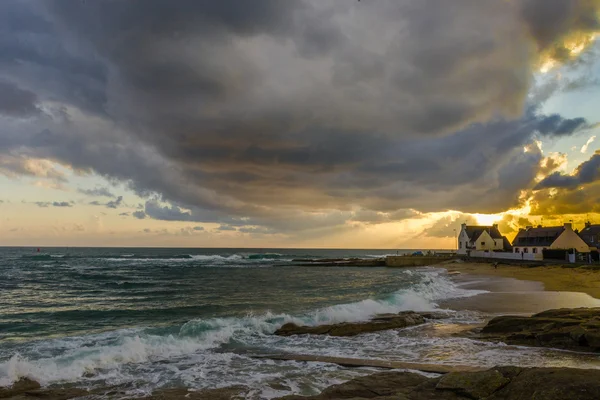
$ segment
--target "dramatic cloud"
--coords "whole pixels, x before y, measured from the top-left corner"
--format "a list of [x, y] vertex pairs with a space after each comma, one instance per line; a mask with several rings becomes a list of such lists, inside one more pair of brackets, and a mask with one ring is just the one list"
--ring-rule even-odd
[[132, 216], [138, 219], [142, 219], [146, 218], [146, 215], [144, 211], [136, 211], [132, 213]]
[[[496, 212], [523, 205], [523, 192], [531, 190], [538, 175], [549, 168], [535, 139], [564, 137], [589, 129], [594, 121], [543, 114], [529, 99], [534, 73], [544, 66], [571, 62], [590, 42], [598, 27], [599, 2], [544, 0], [484, 1], [385, 0], [353, 2], [344, 0], [300, 1], [258, 0], [254, 2], [181, 0], [175, 8], [168, 1], [146, 0], [143, 5], [122, 1], [107, 2], [23, 1], [8, 0], [0, 3], [0, 79], [16, 94], [13, 104], [0, 98], [0, 174], [39, 176], [23, 166], [24, 160], [48, 160], [71, 167], [80, 174], [94, 173], [123, 183], [146, 200], [143, 209], [132, 213], [133, 218], [212, 223], [250, 233], [329, 229], [347, 225], [392, 222], [431, 211]], [[101, 204], [113, 209], [121, 205], [121, 197]]]
[[37, 101], [37, 96], [32, 92], [20, 89], [20, 88], [8, 82], [4, 82], [0, 80], [0, 114], [4, 114], [13, 117], [25, 117], [37, 113], [38, 110], [35, 104]]
[[50, 179], [56, 182], [66, 182], [66, 178], [63, 172], [59, 171], [51, 161], [44, 159], [38, 159], [30, 158], [24, 155], [4, 154], [0, 153], [0, 174], [10, 177], [25, 176]]
[[577, 167], [572, 175], [568, 175], [556, 172], [548, 176], [537, 185], [535, 189], [540, 191], [535, 193], [532, 203], [533, 205], [532, 214], [537, 215], [545, 215], [576, 214], [600, 212], [600, 149], [588, 160], [584, 162]]
[[566, 175], [559, 172], [554, 172], [536, 185], [535, 189], [537, 190], [549, 188], [566, 188], [573, 189], [578, 187], [578, 186], [600, 180], [600, 149], [587, 161], [584, 162], [578, 166], [572, 175]]
[[93, 189], [83, 189], [79, 188], [78, 191], [79, 192], [88, 196], [101, 197], [116, 197], [112, 194], [108, 188], [102, 187], [97, 187]]
[[87, 204], [98, 206], [106, 206], [104, 207], [115, 209], [122, 205], [123, 201], [123, 196], [118, 196], [115, 200], [111, 200], [105, 203], [97, 201], [92, 201]]
[[119, 207], [122, 203], [123, 199], [123, 196], [119, 196], [114, 200], [112, 200], [106, 203], [106, 207], [115, 209]]

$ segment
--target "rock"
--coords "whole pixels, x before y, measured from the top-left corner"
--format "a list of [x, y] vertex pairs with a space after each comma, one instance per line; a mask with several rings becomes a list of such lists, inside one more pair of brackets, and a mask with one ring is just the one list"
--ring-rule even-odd
[[281, 398], [287, 400], [362, 400], [366, 399], [387, 400], [527, 400], [535, 399], [546, 400], [591, 400], [600, 398], [600, 370], [584, 370], [564, 368], [537, 368], [498, 367], [480, 372], [452, 373], [441, 377], [431, 378], [408, 372], [386, 372], [357, 378], [345, 383], [327, 388], [321, 394], [309, 397], [289, 396]]
[[365, 333], [375, 332], [385, 330], [403, 328], [424, 323], [425, 319], [422, 315], [409, 311], [397, 314], [376, 316], [372, 321], [352, 323], [344, 323], [328, 325], [310, 326], [299, 326], [293, 323], [288, 323], [284, 325], [275, 332], [275, 335], [284, 336], [307, 334], [338, 336], [353, 336]]
[[47, 388], [30, 391], [25, 392], [26, 398], [37, 399], [60, 400], [65, 400], [79, 398], [91, 394], [86, 390], [72, 387], [58, 388]]
[[600, 308], [579, 308], [577, 309], [568, 309], [548, 310], [530, 317], [514, 316], [503, 316], [494, 318], [481, 330], [482, 338], [501, 341], [511, 344], [549, 347], [574, 350], [600, 352]]
[[491, 395], [510, 382], [510, 379], [506, 378], [500, 371], [492, 369], [484, 372], [464, 373], [450, 373], [442, 377], [436, 386], [436, 389], [443, 390], [450, 390], [474, 399], [485, 398]]
[[600, 399], [600, 370], [589, 370], [562, 368], [532, 368], [530, 369], [523, 369], [518, 375], [513, 378], [509, 384], [489, 398], [489, 400], [519, 400], [540, 399], [549, 400], [568, 399], [587, 400]]
[[39, 389], [41, 385], [37, 382], [27, 378], [22, 378], [16, 382], [10, 387], [0, 387], [0, 398], [9, 398], [23, 393], [27, 391]]
[[60, 400], [64, 400], [77, 398], [89, 395], [90, 393], [86, 390], [70, 386], [52, 387], [41, 388], [38, 382], [26, 378], [22, 378], [11, 387], [5, 388], [0, 388], [0, 399], [29, 400], [37, 399]]
[[175, 399], [198, 400], [225, 400], [240, 399], [244, 398], [243, 393], [247, 391], [247, 388], [240, 386], [236, 386], [230, 387], [216, 389], [192, 391], [186, 388], [177, 388], [161, 389], [154, 391], [151, 395], [139, 400], [170, 400]]

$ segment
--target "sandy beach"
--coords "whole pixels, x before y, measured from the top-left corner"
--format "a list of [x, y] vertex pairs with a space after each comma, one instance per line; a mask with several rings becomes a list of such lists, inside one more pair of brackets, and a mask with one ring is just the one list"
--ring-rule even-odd
[[473, 263], [467, 262], [463, 263], [453, 262], [437, 265], [436, 267], [446, 268], [450, 272], [456, 271], [463, 274], [493, 276], [517, 279], [523, 281], [533, 281], [543, 283], [543, 289], [547, 291], [578, 292], [585, 293], [597, 299], [600, 299], [600, 271], [581, 268], [572, 268], [560, 266], [544, 266], [534, 267], [500, 264], [495, 269], [491, 263]]

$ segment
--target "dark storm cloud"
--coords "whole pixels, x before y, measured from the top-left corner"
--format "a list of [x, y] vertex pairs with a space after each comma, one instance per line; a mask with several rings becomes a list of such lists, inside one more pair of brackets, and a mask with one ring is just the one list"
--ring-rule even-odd
[[[0, 3], [0, 78], [36, 95], [35, 104], [44, 104], [43, 113], [27, 125], [3, 118], [0, 134], [0, 171], [3, 155], [22, 150], [23, 157], [44, 158], [68, 165], [83, 174], [92, 172], [125, 184], [147, 200], [143, 209], [132, 213], [135, 218], [217, 223], [227, 226], [288, 232], [344, 226], [345, 222], [379, 223], [403, 219], [405, 210], [434, 211], [451, 208], [465, 211], [494, 212], [519, 204], [519, 191], [530, 189], [540, 167], [541, 153], [535, 146], [523, 152], [536, 136], [567, 136], [590, 126], [585, 120], [542, 115], [534, 108], [525, 106], [533, 72], [543, 57], [565, 58], [562, 41], [573, 33], [588, 33], [596, 26], [583, 18], [597, 2], [571, 2], [567, 8], [555, 1], [484, 2], [480, 1], [292, 1], [181, 1], [176, 8], [166, 1], [71, 2], [59, 1], [7, 1]], [[531, 10], [538, 6], [546, 25]]]
[[588, 160], [579, 165], [571, 176], [559, 172], [555, 172], [545, 178], [536, 185], [535, 189], [538, 190], [550, 188], [563, 188], [574, 189], [584, 184], [586, 184], [600, 180], [600, 151], [596, 151], [596, 153]]
[[132, 213], [132, 216], [138, 219], [145, 219], [146, 217], [146, 215], [144, 211], [136, 211]]
[[83, 189], [79, 188], [77, 192], [84, 194], [88, 196], [107, 197], [115, 197], [115, 195], [111, 193], [109, 189], [104, 187], [97, 187], [93, 189]]
[[119, 207], [122, 203], [123, 199], [123, 196], [119, 196], [114, 200], [112, 200], [106, 203], [106, 207], [115, 209]]
[[[548, 176], [535, 187], [537, 191], [534, 195], [532, 203], [532, 215], [540, 215], [583, 214], [600, 212], [600, 151], [596, 151], [596, 153], [588, 160], [582, 163], [577, 167], [572, 175], [566, 175], [560, 172], [556, 172]], [[554, 187], [555, 191], [543, 190]]]
[[36, 105], [37, 97], [34, 93], [20, 88], [8, 82], [0, 81], [0, 114], [4, 114], [9, 116], [22, 117], [34, 114], [38, 112]]
[[100, 206], [104, 206], [107, 208], [115, 209], [122, 205], [123, 201], [123, 196], [118, 196], [115, 200], [111, 200], [107, 202], [92, 201], [87, 204], [91, 205]]
[[569, 1], [557, 0], [527, 0], [521, 2], [521, 9], [529, 30], [540, 50], [549, 51], [551, 56], [557, 59], [568, 58], [570, 53], [561, 40], [573, 33], [591, 33], [600, 29], [600, 23], [598, 11], [600, 3], [596, 0], [573, 0]]

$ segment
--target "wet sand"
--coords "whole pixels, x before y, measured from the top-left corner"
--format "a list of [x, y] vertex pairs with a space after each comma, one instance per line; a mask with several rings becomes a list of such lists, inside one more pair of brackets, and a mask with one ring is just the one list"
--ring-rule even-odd
[[600, 300], [600, 270], [588, 270], [581, 268], [564, 268], [560, 266], [547, 266], [531, 267], [499, 264], [496, 269], [489, 263], [445, 263], [435, 266], [447, 269], [449, 271], [457, 271], [465, 274], [491, 276], [510, 278], [527, 281], [535, 281], [543, 284], [543, 289], [547, 291], [557, 291], [580, 292], [585, 293]]
[[446, 269], [451, 272], [452, 279], [465, 289], [485, 290], [490, 292], [471, 297], [447, 300], [439, 303], [440, 307], [458, 310], [470, 310], [493, 314], [533, 314], [550, 309], [561, 308], [600, 307], [600, 272], [558, 267], [541, 267], [531, 268], [515, 266], [499, 265], [497, 269], [488, 263], [450, 263], [437, 266]]

